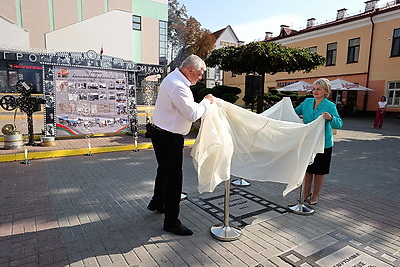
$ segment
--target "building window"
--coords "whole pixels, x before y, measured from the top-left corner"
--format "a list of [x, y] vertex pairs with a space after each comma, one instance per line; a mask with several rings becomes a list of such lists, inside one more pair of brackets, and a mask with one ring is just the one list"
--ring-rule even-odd
[[133, 15], [132, 18], [132, 29], [135, 30], [141, 31], [141, 17], [139, 16]]
[[220, 71], [220, 70], [219, 66], [216, 66], [215, 69], [215, 81], [217, 81], [221, 80]]
[[326, 66], [332, 66], [336, 64], [337, 47], [337, 43], [335, 42], [336, 43], [331, 43], [327, 45], [327, 50], [326, 57], [327, 61], [326, 62]]
[[394, 106], [399, 107], [400, 105], [400, 81], [396, 81], [398, 82], [388, 82], [388, 106]]
[[392, 41], [392, 45], [391, 56], [393, 57], [400, 56], [400, 28], [398, 29], [394, 29]]
[[347, 63], [353, 63], [358, 62], [359, 57], [360, 43], [360, 38], [356, 38], [354, 39], [350, 39], [348, 43], [348, 50]]
[[317, 46], [315, 46], [307, 48], [311, 51], [309, 52], [316, 53], [317, 53]]
[[167, 29], [168, 25], [166, 21], [160, 21], [159, 24], [159, 64], [163, 65], [167, 65]]
[[238, 47], [239, 45], [239, 44], [231, 42], [225, 41], [220, 41], [220, 46], [225, 47]]
[[32, 93], [36, 94], [43, 93], [42, 80], [42, 67], [39, 65], [34, 65], [17, 62], [13, 61], [10, 61], [6, 64], [0, 63], [0, 93], [17, 93], [16, 89], [16, 85], [19, 80], [24, 80], [32, 84]]

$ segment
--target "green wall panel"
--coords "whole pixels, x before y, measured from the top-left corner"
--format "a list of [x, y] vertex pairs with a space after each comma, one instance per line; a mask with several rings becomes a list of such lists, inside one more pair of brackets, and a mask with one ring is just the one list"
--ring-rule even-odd
[[133, 12], [133, 14], [150, 18], [161, 20], [168, 20], [168, 5], [148, 0], [132, 0]]
[[142, 38], [141, 31], [132, 30], [132, 46], [133, 44], [132, 53], [132, 61], [135, 62], [141, 63], [142, 61]]

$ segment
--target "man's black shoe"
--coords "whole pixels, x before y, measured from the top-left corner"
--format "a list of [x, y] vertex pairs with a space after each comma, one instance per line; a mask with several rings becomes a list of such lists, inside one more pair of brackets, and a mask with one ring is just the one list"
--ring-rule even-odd
[[184, 236], [188, 236], [193, 234], [193, 232], [189, 229], [183, 225], [182, 224], [171, 227], [168, 227], [164, 226], [163, 228], [165, 231], [173, 233], [179, 235]]
[[151, 211], [155, 211], [162, 214], [163, 212], [164, 214], [164, 208], [161, 206], [159, 206], [155, 205], [154, 201], [152, 200], [151, 200], [147, 207], [147, 209]]

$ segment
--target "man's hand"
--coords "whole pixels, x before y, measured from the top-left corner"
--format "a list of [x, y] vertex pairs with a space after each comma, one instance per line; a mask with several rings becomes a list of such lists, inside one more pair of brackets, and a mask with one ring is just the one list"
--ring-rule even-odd
[[212, 105], [214, 101], [214, 96], [211, 94], [209, 94], [204, 97], [205, 98], [209, 100]]

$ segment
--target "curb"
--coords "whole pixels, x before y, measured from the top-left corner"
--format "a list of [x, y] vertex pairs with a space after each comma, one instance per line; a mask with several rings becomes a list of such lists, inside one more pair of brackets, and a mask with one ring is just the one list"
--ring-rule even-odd
[[[41, 152], [30, 152], [28, 155], [28, 160], [40, 159], [51, 158], [72, 156], [87, 155], [88, 153], [88, 148], [76, 148], [78, 149], [61, 150], [57, 150]], [[111, 146], [101, 147], [92, 147], [91, 151], [93, 155], [94, 154], [105, 153], [109, 152], [130, 151], [135, 151], [136, 147], [132, 144], [132, 145]], [[0, 155], [0, 162], [20, 161], [25, 160], [25, 153], [24, 152], [20, 153], [13, 153], [5, 155]], [[138, 144], [137, 150], [152, 149], [153, 147], [151, 141], [146, 143]], [[189, 146], [194, 144], [195, 139], [189, 139], [184, 141], [184, 146]]]

